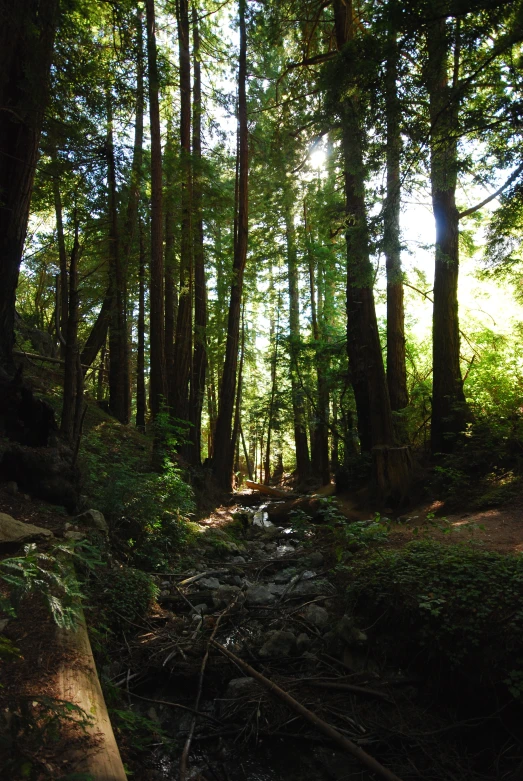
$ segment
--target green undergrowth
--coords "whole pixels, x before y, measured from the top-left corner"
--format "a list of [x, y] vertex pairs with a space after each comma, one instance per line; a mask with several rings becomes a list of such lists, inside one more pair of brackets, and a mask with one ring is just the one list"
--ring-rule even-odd
[[449, 670], [457, 671], [480, 685], [503, 685], [513, 697], [523, 698], [523, 608], [521, 601], [523, 590], [523, 558], [479, 550], [465, 545], [445, 545], [432, 541], [415, 541], [400, 550], [380, 549], [370, 557], [354, 561], [349, 576], [347, 596], [351, 607], [367, 624], [374, 625], [375, 634], [389, 639], [389, 649], [398, 664], [422, 663], [424, 672]]

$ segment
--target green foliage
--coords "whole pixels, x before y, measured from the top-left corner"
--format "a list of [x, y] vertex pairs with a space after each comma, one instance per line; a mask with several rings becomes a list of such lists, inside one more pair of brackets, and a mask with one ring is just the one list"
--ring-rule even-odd
[[158, 590], [152, 580], [145, 572], [122, 565], [116, 567], [99, 570], [90, 585], [90, 595], [96, 606], [100, 615], [98, 623], [111, 628], [122, 628], [139, 621], [146, 615], [152, 603], [157, 596]]
[[[115, 532], [129, 543], [132, 559], [135, 564], [148, 570], [166, 568], [187, 539], [187, 517], [194, 509], [192, 488], [183, 480], [181, 472], [174, 462], [164, 457], [161, 471], [146, 471], [148, 454], [137, 448], [134, 439], [126, 440], [119, 429], [115, 431], [111, 426], [103, 424], [94, 429], [85, 437], [83, 461], [87, 474], [87, 490], [95, 506], [103, 512]], [[160, 423], [164, 436], [162, 447], [171, 447], [174, 429], [162, 419]]]
[[[49, 768], [45, 760], [48, 752], [64, 739], [64, 727], [69, 724], [75, 729], [79, 728], [84, 731], [92, 722], [92, 717], [74, 703], [45, 695], [18, 696], [15, 702], [8, 704], [0, 730], [0, 755], [4, 760], [2, 764], [3, 777], [13, 779], [26, 779], [34, 781], [49, 777]], [[57, 781], [93, 781], [92, 776], [88, 774], [75, 773], [51, 777]]]
[[24, 547], [24, 555], [3, 560], [0, 564], [0, 578], [9, 585], [11, 603], [14, 611], [22, 600], [30, 595], [36, 594], [43, 599], [58, 627], [70, 629], [75, 626], [80, 613], [83, 596], [79, 588], [72, 562], [75, 557], [91, 568], [99, 563], [95, 549], [88, 545], [68, 543], [55, 545], [50, 551], [39, 551], [36, 544], [29, 544]]
[[521, 604], [523, 581], [523, 559], [461, 546], [448, 546], [430, 541], [417, 541], [400, 550], [380, 550], [379, 554], [353, 568], [348, 596], [353, 607], [369, 621], [380, 619], [380, 631], [387, 629], [392, 633], [392, 643], [402, 640], [401, 654], [415, 653], [415, 647], [422, 648], [426, 664], [441, 663], [464, 672], [487, 676], [497, 682], [512, 680], [511, 691], [516, 689], [516, 682], [521, 682], [523, 671], [521, 660], [523, 649], [523, 610]]
[[149, 752], [152, 746], [161, 742], [167, 752], [176, 746], [176, 741], [169, 737], [156, 721], [146, 717], [130, 709], [115, 709], [110, 710], [111, 719], [119, 738], [120, 743], [128, 744], [133, 753]]

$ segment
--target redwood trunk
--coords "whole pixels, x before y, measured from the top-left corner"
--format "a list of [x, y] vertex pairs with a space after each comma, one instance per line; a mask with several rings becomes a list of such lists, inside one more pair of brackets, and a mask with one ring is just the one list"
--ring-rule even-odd
[[191, 87], [188, 0], [177, 0], [176, 4], [178, 29], [180, 78], [180, 147], [182, 178], [181, 187], [181, 200], [182, 206], [181, 223], [180, 270], [180, 283], [174, 354], [173, 374], [170, 379], [170, 400], [174, 417], [185, 421], [189, 420], [189, 383], [191, 372], [192, 344], [192, 231], [191, 220], [192, 198], [191, 165]]
[[164, 288], [162, 186], [162, 158], [159, 101], [159, 87], [155, 30], [155, 21], [154, 0], [146, 0], [148, 73], [149, 79], [149, 97], [151, 140], [151, 243], [150, 266], [150, 395], [151, 411], [153, 416], [159, 413], [166, 398], [167, 389], [165, 362], [164, 315]]
[[402, 145], [400, 130], [400, 107], [397, 89], [397, 69], [398, 51], [395, 36], [390, 37], [390, 51], [386, 68], [386, 111], [387, 133], [386, 163], [387, 167], [387, 194], [385, 206], [384, 231], [384, 248], [386, 260], [387, 284], [387, 380], [391, 409], [395, 411], [402, 409], [408, 405], [407, 377], [406, 372], [404, 320], [404, 296], [401, 261], [400, 222], [401, 186], [400, 171], [401, 149]]
[[137, 328], [137, 355], [136, 378], [136, 427], [145, 432], [146, 404], [145, 379], [145, 253], [144, 240], [142, 227], [140, 224], [140, 233], [139, 237], [140, 243], [139, 268], [139, 306]]
[[214, 447], [213, 471], [219, 485], [226, 490], [232, 490], [232, 472], [234, 453], [234, 444], [231, 437], [231, 431], [236, 383], [241, 302], [243, 285], [243, 279], [247, 254], [248, 224], [248, 136], [246, 90], [246, 29], [245, 18], [246, 0], [239, 0], [240, 36], [240, 47], [238, 89], [239, 174], [238, 179], [238, 202], [237, 239], [234, 250], [233, 277], [229, 310], [225, 362], [220, 392], [220, 399]]
[[446, 0], [439, 0], [434, 10], [438, 12], [438, 19], [429, 25], [427, 38], [431, 132], [431, 173], [432, 199], [436, 228], [436, 246], [433, 319], [433, 381], [431, 439], [432, 453], [452, 451], [458, 435], [464, 430], [469, 417], [464, 395], [460, 364], [460, 341], [458, 311], [459, 237], [459, 217], [455, 201], [458, 161], [457, 157], [458, 101], [453, 94], [456, 85], [449, 85], [448, 73], [449, 47], [445, 17], [448, 10]]
[[14, 326], [16, 291], [28, 220], [31, 194], [38, 155], [38, 148], [44, 112], [48, 99], [50, 70], [59, 9], [59, 0], [19, 0], [15, 3], [4, 0], [0, 3], [0, 138], [0, 254], [1, 272], [0, 299], [0, 365], [13, 366]]
[[204, 240], [202, 202], [202, 166], [201, 131], [201, 115], [202, 109], [201, 90], [200, 41], [196, 6], [192, 8], [193, 38], [194, 78], [193, 105], [193, 220], [194, 292], [194, 347], [190, 396], [190, 420], [191, 424], [190, 437], [192, 445], [190, 460], [198, 466], [201, 462], [201, 422], [205, 388], [205, 379], [207, 359], [206, 348], [207, 306], [207, 297], [205, 273]]
[[295, 231], [291, 206], [288, 197], [286, 197], [284, 218], [286, 229], [289, 306], [289, 341], [291, 388], [297, 477], [299, 483], [303, 483], [310, 476], [310, 462], [305, 420], [304, 397], [299, 375], [299, 363], [300, 341], [298, 271], [297, 253]]

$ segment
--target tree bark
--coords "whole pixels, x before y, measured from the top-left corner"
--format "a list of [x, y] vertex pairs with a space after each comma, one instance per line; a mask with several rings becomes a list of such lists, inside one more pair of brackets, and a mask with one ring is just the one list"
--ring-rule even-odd
[[77, 397], [81, 390], [80, 379], [78, 375], [78, 361], [79, 357], [77, 340], [79, 313], [78, 286], [78, 262], [79, 250], [78, 227], [75, 214], [75, 237], [70, 259], [69, 274], [69, 303], [66, 333], [63, 400], [60, 433], [69, 445], [73, 446], [75, 441], [75, 424], [77, 405]]
[[[57, 168], [56, 174], [53, 179], [53, 192], [55, 211], [60, 273], [60, 296], [56, 303], [59, 308], [59, 325], [62, 336], [66, 333], [68, 316], [68, 274], [67, 267], [68, 265], [63, 224], [62, 202], [60, 188], [60, 181]], [[65, 347], [60, 341], [60, 353], [62, 358], [65, 358]]]
[[0, 0], [0, 113], [0, 258], [2, 283], [0, 287], [0, 366], [13, 367], [14, 326], [16, 290], [27, 227], [32, 189], [44, 112], [48, 101], [50, 71], [59, 11], [59, 0], [18, 0], [15, 4], [7, 0]]
[[145, 432], [146, 404], [145, 379], [145, 251], [142, 225], [140, 223], [139, 234], [140, 247], [139, 264], [139, 306], [137, 328], [137, 355], [136, 378], [136, 427]]
[[428, 82], [430, 102], [431, 142], [431, 179], [433, 208], [436, 227], [436, 245], [433, 320], [433, 380], [431, 438], [432, 453], [451, 452], [460, 433], [464, 431], [469, 415], [464, 395], [460, 364], [460, 343], [458, 309], [459, 241], [459, 216], [455, 201], [457, 178], [457, 138], [459, 102], [456, 94], [459, 65], [458, 44], [455, 52], [458, 56], [454, 70], [456, 83], [449, 85], [448, 70], [450, 50], [446, 21], [448, 6], [447, 0], [438, 0], [434, 8], [438, 18], [429, 25], [427, 33], [428, 65]]
[[111, 97], [109, 90], [107, 96], [107, 133], [106, 142], [109, 234], [108, 251], [109, 284], [112, 294], [112, 305], [109, 329], [109, 407], [111, 414], [124, 424], [128, 422], [128, 390], [126, 386], [127, 371], [125, 366], [128, 356], [126, 348], [127, 334], [124, 273], [122, 268], [118, 224], [118, 218], [115, 163], [113, 137], [113, 123]]
[[296, 471], [299, 484], [303, 484], [310, 475], [310, 461], [305, 420], [304, 399], [298, 372], [301, 335], [300, 336], [299, 312], [298, 263], [295, 230], [289, 193], [285, 193], [284, 213], [286, 234], [289, 305], [289, 341], [291, 389], [296, 460]]
[[[391, 410], [378, 330], [373, 293], [373, 272], [369, 250], [369, 236], [365, 200], [365, 173], [362, 145], [362, 133], [357, 94], [343, 96], [341, 103], [342, 121], [342, 144], [345, 168], [346, 230], [347, 256], [347, 349], [358, 418], [358, 428], [362, 451], [370, 451], [373, 446], [383, 444], [395, 444]], [[335, 27], [338, 50], [343, 49], [354, 37], [353, 9], [351, 0], [334, 0]]]
[[192, 13], [193, 36], [194, 87], [193, 92], [193, 189], [192, 193], [193, 217], [194, 296], [194, 346], [190, 392], [190, 412], [189, 417], [191, 424], [190, 435], [191, 445], [189, 461], [198, 466], [201, 462], [201, 422], [205, 388], [205, 379], [207, 359], [206, 337], [207, 319], [207, 295], [205, 273], [204, 240], [202, 202], [202, 158], [201, 135], [201, 115], [202, 111], [201, 88], [200, 41], [197, 10], [193, 4]]
[[389, 35], [389, 53], [386, 66], [385, 82], [386, 94], [386, 116], [387, 134], [386, 147], [387, 191], [384, 218], [384, 249], [386, 260], [387, 286], [387, 381], [391, 408], [394, 412], [408, 406], [407, 376], [406, 371], [404, 319], [404, 296], [401, 261], [400, 222], [401, 188], [400, 170], [401, 150], [402, 146], [400, 128], [400, 106], [397, 89], [397, 73], [398, 51], [395, 32]]
[[154, 0], [146, 0], [148, 74], [149, 78], [149, 97], [151, 140], [151, 243], [150, 266], [150, 395], [151, 411], [154, 417], [159, 413], [167, 395], [167, 385], [165, 365], [164, 302], [163, 224], [162, 188], [162, 158], [159, 101], [159, 86], [155, 30], [155, 19]]
[[240, 316], [243, 280], [247, 254], [248, 226], [248, 135], [246, 89], [246, 54], [247, 48], [245, 14], [247, 0], [239, 0], [240, 40], [239, 74], [238, 79], [238, 112], [239, 158], [237, 239], [234, 250], [233, 273], [227, 330], [226, 355], [220, 393], [219, 410], [216, 429], [213, 464], [213, 470], [217, 483], [225, 490], [232, 490], [232, 472], [234, 452], [231, 436], [231, 429], [236, 385]]
[[181, 235], [180, 258], [180, 281], [175, 343], [173, 373], [170, 379], [170, 400], [173, 416], [180, 420], [189, 421], [189, 384], [191, 373], [192, 345], [192, 292], [193, 288], [192, 233], [191, 123], [191, 65], [190, 60], [188, 0], [177, 0], [176, 5], [179, 48], [180, 83], [180, 152], [182, 179], [181, 184]]
[[166, 371], [168, 382], [174, 373], [174, 354], [175, 334], [178, 305], [178, 292], [179, 270], [175, 242], [175, 195], [177, 184], [175, 176], [175, 153], [172, 120], [167, 123], [167, 136], [164, 159], [165, 189], [165, 349]]

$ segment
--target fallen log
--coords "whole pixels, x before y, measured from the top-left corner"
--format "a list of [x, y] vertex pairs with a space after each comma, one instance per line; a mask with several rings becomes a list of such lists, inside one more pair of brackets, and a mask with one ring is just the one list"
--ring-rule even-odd
[[297, 494], [279, 489], [269, 486], [258, 483], [252, 481], [246, 480], [245, 483], [246, 486], [251, 489], [259, 492], [265, 495], [272, 496], [278, 498], [288, 499], [297, 497]]
[[336, 744], [339, 748], [355, 757], [370, 770], [387, 781], [402, 781], [399, 777], [385, 767], [351, 740], [340, 733], [333, 727], [297, 701], [289, 694], [272, 681], [260, 673], [231, 651], [212, 639], [210, 643], [250, 676], [260, 683], [275, 696], [313, 725]]

